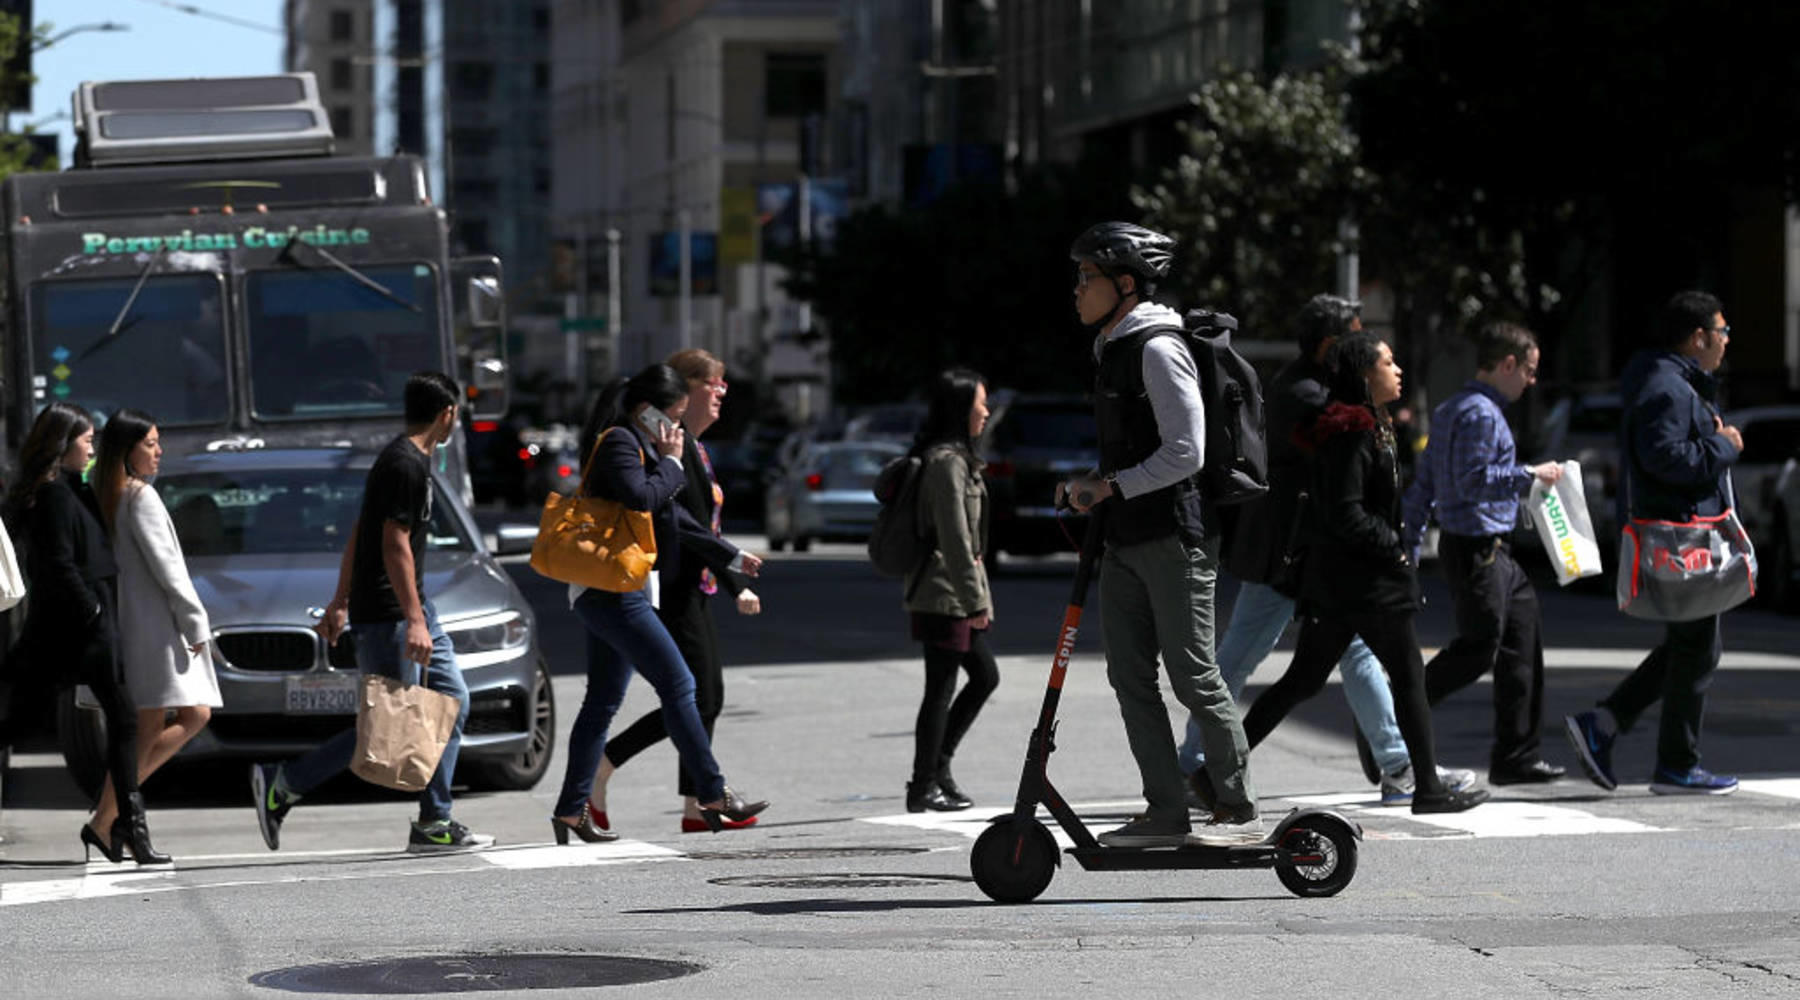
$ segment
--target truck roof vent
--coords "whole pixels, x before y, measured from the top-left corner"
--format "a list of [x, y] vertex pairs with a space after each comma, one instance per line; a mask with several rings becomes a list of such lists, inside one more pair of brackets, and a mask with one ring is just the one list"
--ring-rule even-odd
[[268, 76], [81, 83], [73, 96], [78, 166], [102, 166], [298, 156], [331, 154], [334, 136], [312, 72]]

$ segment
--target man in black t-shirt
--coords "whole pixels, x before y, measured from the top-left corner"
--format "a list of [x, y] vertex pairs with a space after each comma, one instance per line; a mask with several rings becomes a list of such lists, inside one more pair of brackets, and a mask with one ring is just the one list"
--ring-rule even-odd
[[[343, 557], [336, 594], [326, 607], [318, 631], [332, 645], [348, 624], [357, 631], [356, 656], [359, 670], [412, 682], [419, 676], [430, 689], [456, 697], [462, 708], [433, 778], [420, 796], [420, 818], [412, 824], [407, 850], [418, 854], [491, 846], [493, 837], [474, 834], [451, 817], [451, 785], [469, 707], [469, 695], [448, 638], [423, 594], [423, 553], [433, 506], [429, 456], [455, 432], [459, 399], [457, 383], [438, 372], [412, 374], [405, 388], [406, 430], [383, 449], [367, 476], [359, 518]], [[278, 849], [280, 824], [296, 800], [349, 767], [357, 738], [352, 727], [287, 765], [255, 764], [251, 774], [259, 825], [268, 848]]]

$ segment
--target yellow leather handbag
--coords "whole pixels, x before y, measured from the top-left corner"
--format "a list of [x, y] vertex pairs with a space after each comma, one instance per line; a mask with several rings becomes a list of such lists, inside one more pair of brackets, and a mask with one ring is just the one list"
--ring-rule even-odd
[[[546, 500], [529, 562], [533, 570], [551, 579], [617, 593], [631, 592], [643, 588], [653, 567], [657, 553], [651, 512], [632, 510], [615, 500], [578, 495], [565, 497], [551, 491]], [[583, 482], [604, 435], [620, 428], [608, 428], [596, 442], [583, 469]]]

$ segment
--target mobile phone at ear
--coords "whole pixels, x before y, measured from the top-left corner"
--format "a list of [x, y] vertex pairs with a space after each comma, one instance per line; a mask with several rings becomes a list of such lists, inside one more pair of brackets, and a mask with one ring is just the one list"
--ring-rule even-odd
[[653, 406], [647, 406], [639, 414], [638, 421], [642, 427], [654, 437], [660, 437], [663, 428], [675, 426], [674, 420], [661, 410]]

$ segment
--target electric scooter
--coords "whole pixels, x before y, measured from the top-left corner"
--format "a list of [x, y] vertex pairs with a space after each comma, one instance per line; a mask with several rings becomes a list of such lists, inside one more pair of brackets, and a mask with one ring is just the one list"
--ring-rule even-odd
[[1039, 721], [1031, 736], [1014, 810], [995, 817], [976, 841], [970, 859], [974, 880], [986, 895], [999, 902], [1020, 903], [1034, 900], [1048, 885], [1061, 861], [1055, 838], [1035, 814], [1041, 802], [1075, 845], [1066, 852], [1089, 871], [1196, 869], [1273, 868], [1282, 884], [1299, 897], [1332, 897], [1351, 882], [1357, 867], [1361, 826], [1328, 809], [1304, 808], [1291, 811], [1259, 842], [1234, 846], [1108, 847], [1101, 845], [1048, 779], [1046, 766], [1055, 746], [1056, 715], [1063, 683], [1074, 649], [1090, 580], [1103, 544], [1104, 505], [1090, 514], [1075, 576], [1071, 598], [1063, 620]]

